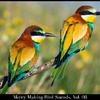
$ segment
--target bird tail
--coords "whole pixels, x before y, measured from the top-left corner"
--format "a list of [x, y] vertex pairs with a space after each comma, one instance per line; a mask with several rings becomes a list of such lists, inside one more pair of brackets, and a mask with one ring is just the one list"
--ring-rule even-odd
[[51, 84], [52, 87], [56, 79], [62, 79], [64, 75], [64, 73], [66, 66], [66, 62], [68, 62], [68, 60], [69, 60], [71, 56], [67, 55], [67, 57], [65, 53], [65, 55], [60, 61], [60, 56], [59, 58], [60, 54], [59, 52], [59, 54], [56, 58], [55, 56], [54, 66], [55, 65], [57, 66], [51, 70], [51, 76], [53, 79], [52, 83]]
[[57, 67], [60, 63], [61, 52], [59, 52], [59, 53], [55, 58], [53, 65], [54, 67], [56, 65]]
[[1, 90], [6, 83], [8, 79], [8, 76], [4, 76], [3, 78], [2, 85], [1, 84], [0, 88]]
[[51, 83], [51, 85], [52, 87], [56, 79], [62, 79], [64, 75], [65, 67], [66, 69], [65, 64], [67, 63], [63, 63], [63, 65], [61, 67], [57, 68], [53, 68], [51, 71], [51, 76], [53, 79]]
[[67, 51], [66, 53], [62, 59], [60, 59], [61, 57], [61, 52], [59, 52], [59, 53], [55, 58], [53, 66], [56, 66], [55, 69], [61, 66], [63, 63], [68, 61], [72, 56], [73, 55], [67, 54]]
[[51, 76], [53, 79], [52, 83], [51, 84], [52, 87], [56, 79], [62, 79], [64, 75], [65, 67], [66, 69], [66, 64], [73, 55], [75, 53], [70, 54], [69, 55], [67, 51], [66, 53], [60, 61], [61, 56], [61, 52], [59, 52], [59, 53], [55, 58], [54, 64], [55, 68], [54, 66], [53, 69], [51, 71]]

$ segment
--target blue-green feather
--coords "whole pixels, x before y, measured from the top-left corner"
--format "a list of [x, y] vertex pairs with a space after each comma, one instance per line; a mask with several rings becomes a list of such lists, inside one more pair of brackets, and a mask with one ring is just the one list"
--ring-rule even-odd
[[36, 42], [34, 42], [34, 45], [38, 52], [39, 50], [40, 52], [40, 44]]
[[93, 32], [94, 28], [94, 24], [90, 22], [87, 22], [87, 23], [92, 30]]

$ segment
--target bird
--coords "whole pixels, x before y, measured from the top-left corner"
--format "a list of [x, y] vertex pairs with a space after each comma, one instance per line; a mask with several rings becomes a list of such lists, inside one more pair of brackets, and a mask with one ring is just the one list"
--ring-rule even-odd
[[36, 25], [31, 25], [27, 27], [21, 35], [11, 46], [10, 51], [9, 49], [8, 63], [8, 78], [6, 77], [5, 79], [9, 80], [8, 81], [9, 88], [13, 83], [16, 83], [14, 82], [18, 81], [25, 77], [28, 72], [33, 70], [35, 69], [34, 65], [36, 64], [39, 57], [40, 47], [40, 43], [47, 37], [55, 37], [55, 35], [51, 33], [47, 32], [46, 32], [40, 27]]
[[51, 87], [54, 84], [55, 80], [63, 76], [65, 68], [65, 65], [71, 58], [73, 56], [76, 54], [77, 54], [82, 51], [87, 47], [94, 30], [94, 26], [93, 23], [95, 20], [97, 15], [100, 15], [100, 12], [97, 12], [95, 8], [91, 6], [87, 5], [81, 5], [83, 6], [79, 7], [73, 15], [69, 17], [64, 20], [62, 29], [60, 31], [60, 41], [59, 52], [57, 56], [55, 58], [54, 62], [55, 68], [54, 66], [51, 72], [51, 76], [53, 79], [52, 84], [51, 82]]

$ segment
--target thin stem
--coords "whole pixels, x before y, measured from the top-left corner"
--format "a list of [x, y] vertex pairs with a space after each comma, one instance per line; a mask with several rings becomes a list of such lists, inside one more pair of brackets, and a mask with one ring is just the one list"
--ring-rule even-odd
[[33, 86], [34, 80], [35, 82], [36, 76], [35, 77], [33, 76], [32, 76], [29, 81], [29, 83], [26, 88], [25, 93], [25, 94], [29, 94]]

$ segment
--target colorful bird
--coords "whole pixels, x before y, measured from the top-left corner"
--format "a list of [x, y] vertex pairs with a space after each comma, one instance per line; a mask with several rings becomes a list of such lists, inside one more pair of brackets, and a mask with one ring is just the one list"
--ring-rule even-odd
[[55, 58], [54, 65], [56, 65], [56, 67], [52, 70], [52, 74], [53, 80], [51, 85], [53, 85], [55, 79], [61, 75], [61, 77], [64, 70], [65, 66], [60, 66], [63, 64], [69, 61], [70, 58], [74, 55], [85, 49], [88, 45], [88, 43], [90, 39], [94, 29], [94, 27], [93, 23], [96, 18], [96, 15], [100, 15], [100, 12], [96, 12], [95, 8], [94, 8], [90, 6], [80, 6], [82, 7], [78, 8], [74, 15], [73, 15], [70, 17], [64, 20], [63, 27], [60, 33], [60, 44], [59, 53]]
[[20, 80], [25, 77], [25, 76], [28, 72], [33, 70], [35, 69], [34, 64], [36, 64], [37, 61], [39, 56], [40, 47], [40, 43], [47, 37], [54, 37], [56, 36], [50, 33], [45, 33], [47, 32], [43, 31], [43, 29], [38, 26], [34, 25], [27, 27], [25, 30], [16, 42], [11, 46], [9, 55], [8, 70], [8, 83], [10, 87], [12, 83], [13, 84], [16, 81]]

